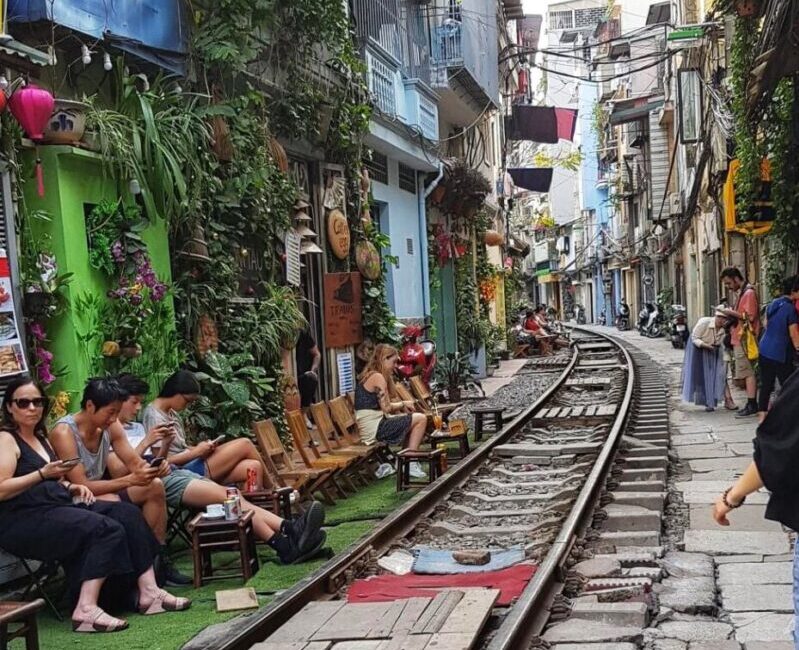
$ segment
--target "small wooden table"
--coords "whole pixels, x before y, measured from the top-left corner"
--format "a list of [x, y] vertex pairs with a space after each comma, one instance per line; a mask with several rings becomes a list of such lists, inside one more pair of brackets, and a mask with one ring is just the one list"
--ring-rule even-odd
[[[414, 486], [427, 485], [435, 481], [441, 474], [441, 464], [442, 450], [438, 449], [434, 449], [429, 451], [423, 450], [416, 450], [404, 449], [396, 454], [397, 460], [397, 491], [399, 492]], [[415, 479], [410, 476], [410, 463], [415, 461], [420, 463], [427, 463], [428, 467], [427, 477], [423, 479]]]
[[[45, 601], [40, 598], [30, 602], [18, 602], [12, 601], [0, 602], [0, 650], [7, 650], [9, 642], [14, 639], [24, 637], [26, 650], [39, 650], [36, 614], [45, 606]], [[20, 624], [15, 630], [9, 631], [9, 624]]]
[[[192, 551], [194, 567], [194, 587], [199, 588], [206, 582], [234, 577], [242, 577], [245, 582], [259, 571], [259, 562], [255, 546], [255, 537], [252, 524], [253, 512], [248, 511], [235, 520], [218, 519], [214, 520], [205, 519], [201, 512], [188, 524], [192, 534]], [[211, 554], [222, 551], [238, 552], [240, 557], [240, 572], [215, 575]]]
[[[471, 409], [474, 417], [474, 433], [475, 441], [480, 441], [483, 434], [495, 434], [502, 430], [504, 423], [503, 413], [505, 409], [502, 407], [481, 407]], [[491, 427], [485, 426], [491, 422]]]

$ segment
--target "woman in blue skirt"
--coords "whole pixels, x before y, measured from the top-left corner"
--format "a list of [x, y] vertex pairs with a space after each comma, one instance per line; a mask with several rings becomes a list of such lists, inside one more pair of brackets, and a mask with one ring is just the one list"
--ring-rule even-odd
[[726, 394], [726, 363], [723, 356], [722, 345], [725, 333], [724, 326], [727, 317], [721, 307], [717, 307], [713, 316], [700, 318], [692, 332], [690, 344], [686, 346], [682, 382], [682, 399], [687, 402], [703, 405], [707, 411], [713, 411], [725, 396], [728, 403], [732, 401]]

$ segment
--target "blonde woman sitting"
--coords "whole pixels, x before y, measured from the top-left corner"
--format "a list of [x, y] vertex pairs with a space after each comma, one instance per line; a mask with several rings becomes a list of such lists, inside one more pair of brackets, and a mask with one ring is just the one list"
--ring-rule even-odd
[[[356, 388], [354, 401], [357, 422], [364, 442], [371, 444], [376, 441], [395, 446], [401, 445], [413, 450], [418, 450], [426, 431], [426, 416], [420, 413], [412, 413], [413, 403], [398, 400], [393, 377], [398, 361], [398, 352], [394, 347], [380, 343], [375, 348], [370, 360], [360, 375]], [[417, 479], [426, 475], [418, 462], [412, 462], [410, 466], [410, 474]]]

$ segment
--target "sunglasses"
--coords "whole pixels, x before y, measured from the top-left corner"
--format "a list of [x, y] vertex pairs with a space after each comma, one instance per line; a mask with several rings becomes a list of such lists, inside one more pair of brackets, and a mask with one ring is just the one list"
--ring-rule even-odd
[[48, 405], [49, 401], [48, 397], [39, 397], [35, 398], [19, 398], [10, 400], [11, 402], [16, 404], [19, 409], [27, 409], [32, 406], [37, 409], [44, 408]]

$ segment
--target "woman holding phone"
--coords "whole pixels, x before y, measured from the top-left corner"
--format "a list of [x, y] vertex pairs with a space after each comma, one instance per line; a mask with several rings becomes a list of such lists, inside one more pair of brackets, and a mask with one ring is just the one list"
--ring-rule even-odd
[[192, 372], [181, 370], [170, 376], [164, 384], [157, 398], [144, 409], [142, 420], [145, 430], [150, 431], [163, 424], [171, 425], [173, 432], [167, 454], [168, 462], [224, 485], [232, 483], [243, 484], [247, 479], [248, 470], [255, 470], [257, 490], [272, 486], [266, 478], [260, 455], [251, 441], [242, 438], [223, 443], [224, 435], [189, 446], [180, 414], [200, 397], [200, 385]]
[[20, 557], [42, 561], [57, 561], [63, 565], [75, 605], [72, 614], [73, 630], [77, 632], [114, 632], [127, 628], [127, 621], [108, 615], [99, 605], [102, 589], [109, 580], [136, 591], [136, 603], [140, 613], [147, 615], [188, 609], [192, 601], [176, 597], [158, 588], [153, 569], [153, 559], [158, 551], [158, 545], [138, 508], [129, 503], [98, 501], [86, 486], [68, 482], [65, 477], [79, 460], [57, 461], [48, 441], [44, 422], [49, 402], [32, 378], [22, 376], [8, 383], [3, 402], [3, 422], [0, 428], [0, 548]]

